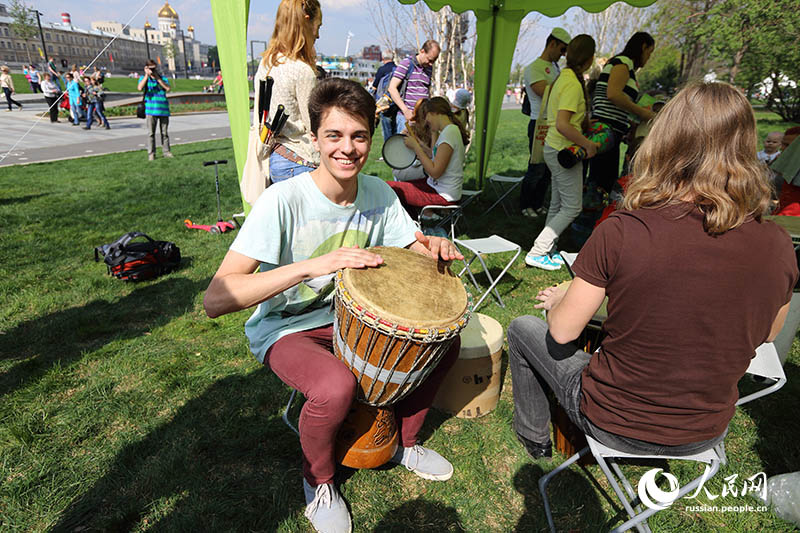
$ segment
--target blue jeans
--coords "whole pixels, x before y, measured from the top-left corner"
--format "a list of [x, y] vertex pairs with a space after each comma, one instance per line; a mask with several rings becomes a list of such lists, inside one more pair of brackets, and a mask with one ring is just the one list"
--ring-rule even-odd
[[98, 102], [89, 103], [88, 107], [87, 128], [91, 128], [93, 121], [93, 115], [95, 110], [102, 121], [105, 126], [109, 126], [108, 121], [104, 114], [104, 107], [102, 102], [98, 101]]
[[382, 113], [380, 116], [380, 120], [382, 128], [384, 142], [391, 136], [398, 132], [397, 125], [397, 115], [398, 113], [389, 117], [386, 116]]
[[316, 169], [315, 168], [302, 165], [291, 161], [276, 153], [272, 153], [269, 159], [270, 181], [274, 183], [288, 179], [304, 172], [310, 172]]
[[402, 133], [406, 127], [407, 120], [406, 119], [402, 112], [398, 111], [396, 117], [396, 133]]
[[514, 405], [513, 427], [519, 436], [538, 444], [550, 443], [550, 412], [547, 389], [551, 390], [571, 420], [582, 431], [596, 440], [619, 451], [637, 454], [668, 454], [678, 456], [692, 455], [711, 448], [723, 440], [727, 431], [721, 435], [708, 440], [680, 445], [670, 446], [635, 439], [608, 432], [597, 427], [580, 411], [582, 373], [592, 356], [579, 348], [573, 343], [558, 345], [547, 338], [548, 325], [542, 320], [533, 316], [522, 316], [512, 321], [508, 329], [509, 367], [511, 371]]
[[70, 108], [72, 111], [74, 124], [79, 124], [80, 120], [83, 116], [83, 112], [80, 104], [80, 100], [70, 98], [69, 103], [70, 101]]

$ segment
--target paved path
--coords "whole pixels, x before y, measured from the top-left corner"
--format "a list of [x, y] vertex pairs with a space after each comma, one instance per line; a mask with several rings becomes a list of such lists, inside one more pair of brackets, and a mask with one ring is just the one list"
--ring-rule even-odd
[[[48, 117], [37, 121], [38, 114], [46, 112], [46, 105], [41, 97], [36, 100], [27, 95], [26, 99], [20, 98], [24, 110], [8, 112], [0, 109], [0, 166], [58, 160], [136, 150], [145, 150], [148, 135], [144, 120], [133, 118], [110, 118], [111, 129], [107, 130], [94, 126], [89, 132], [73, 125], [62, 118], [60, 123], [50, 123]], [[230, 137], [230, 130], [227, 112], [210, 112], [197, 114], [175, 115], [170, 118], [170, 140], [172, 145]]]

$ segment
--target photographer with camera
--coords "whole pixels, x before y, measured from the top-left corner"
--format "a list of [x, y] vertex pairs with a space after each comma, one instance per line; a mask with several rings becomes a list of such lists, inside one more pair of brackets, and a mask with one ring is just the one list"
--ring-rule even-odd
[[156, 149], [155, 132], [157, 123], [159, 126], [163, 156], [170, 158], [174, 156], [171, 154], [168, 134], [169, 114], [170, 116], [169, 105], [166, 95], [171, 89], [169, 82], [157, 69], [155, 61], [149, 60], [144, 67], [144, 76], [140, 77], [137, 90], [144, 91], [145, 110], [147, 125], [149, 132], [148, 159], [152, 162], [155, 158]]

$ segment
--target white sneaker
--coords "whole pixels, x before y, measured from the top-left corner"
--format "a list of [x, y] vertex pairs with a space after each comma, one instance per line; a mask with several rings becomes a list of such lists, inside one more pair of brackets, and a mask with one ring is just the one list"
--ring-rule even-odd
[[525, 263], [529, 266], [536, 267], [541, 269], [550, 271], [559, 270], [561, 267], [561, 265], [552, 260], [549, 255], [545, 255], [536, 256], [528, 252], [525, 258]]
[[303, 485], [307, 506], [304, 514], [310, 521], [315, 530], [320, 533], [352, 533], [351, 517], [344, 499], [339, 493], [333, 483], [323, 484], [313, 487], [303, 478]]
[[435, 451], [417, 444], [409, 448], [399, 447], [395, 455], [390, 461], [397, 464], [401, 464], [414, 473], [423, 479], [439, 481], [446, 481], [452, 477], [454, 470], [452, 464]]

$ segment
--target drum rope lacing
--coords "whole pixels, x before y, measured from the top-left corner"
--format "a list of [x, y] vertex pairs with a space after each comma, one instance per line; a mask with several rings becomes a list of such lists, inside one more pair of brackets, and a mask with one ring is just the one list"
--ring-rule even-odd
[[[343, 353], [337, 355], [357, 373], [359, 384], [365, 383], [365, 377], [371, 380], [368, 390], [365, 394], [364, 402], [379, 407], [398, 401], [406, 396], [431, 373], [449, 348], [455, 338], [465, 326], [472, 311], [472, 296], [467, 292], [468, 304], [465, 313], [455, 324], [442, 328], [421, 328], [405, 327], [379, 318], [360, 305], [356, 304], [344, 286], [342, 279], [342, 271], [338, 271], [335, 289], [334, 307], [336, 311], [335, 334], [348, 350], [337, 350]], [[369, 330], [366, 339], [366, 354], [371, 354], [381, 336], [386, 336], [377, 366], [378, 372], [382, 370], [388, 374], [378, 390], [378, 395], [374, 396], [378, 375], [372, 376], [367, 372], [369, 356], [363, 358], [356, 355], [356, 351], [362, 340], [365, 328]], [[417, 343], [423, 345], [417, 353], [407, 373], [397, 370], [399, 364], [411, 348]], [[402, 342], [390, 368], [383, 369], [399, 340]], [[355, 337], [351, 347], [347, 342], [354, 321], [356, 322]], [[387, 398], [383, 398], [390, 383], [397, 386], [394, 392]], [[400, 383], [393, 383], [392, 378], [395, 374], [402, 375]], [[412, 383], [407, 383], [412, 375], [418, 378]], [[350, 352], [349, 360], [345, 352]]]

